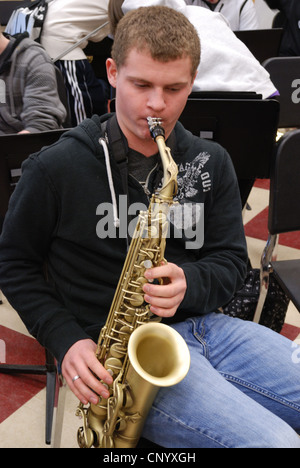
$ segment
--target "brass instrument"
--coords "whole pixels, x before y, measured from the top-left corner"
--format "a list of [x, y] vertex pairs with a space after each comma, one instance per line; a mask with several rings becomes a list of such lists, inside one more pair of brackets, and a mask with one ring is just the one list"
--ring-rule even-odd
[[139, 439], [147, 416], [159, 387], [174, 385], [183, 379], [189, 370], [190, 356], [188, 348], [181, 335], [169, 326], [158, 323], [159, 318], [151, 313], [149, 304], [144, 301], [143, 285], [148, 281], [144, 276], [145, 270], [165, 263], [164, 255], [168, 225], [167, 216], [177, 190], [177, 166], [172, 158], [170, 149], [165, 146], [164, 132], [160, 119], [148, 117], [148, 123], [151, 135], [157, 143], [163, 167], [163, 180], [161, 189], [152, 195], [148, 210], [140, 212], [136, 226], [107, 320], [99, 336], [96, 355], [100, 362], [113, 375], [113, 383], [109, 389], [111, 394], [107, 400], [101, 397], [97, 405], [91, 404], [87, 407], [79, 404], [76, 414], [83, 418], [83, 426], [79, 428], [77, 436], [79, 446], [83, 448], [97, 447], [102, 448], [134, 448]]

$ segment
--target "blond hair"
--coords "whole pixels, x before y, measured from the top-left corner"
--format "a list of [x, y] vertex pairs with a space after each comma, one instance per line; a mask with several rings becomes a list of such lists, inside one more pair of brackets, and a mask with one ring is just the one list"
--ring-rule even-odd
[[191, 74], [194, 78], [200, 61], [200, 40], [197, 31], [187, 18], [182, 14], [171, 8], [162, 6], [154, 6], [150, 7], [142, 7], [129, 12], [119, 21], [115, 31], [114, 40], [112, 51], [112, 56], [118, 68], [124, 65], [130, 51], [134, 48], [140, 52], [145, 51], [149, 51], [153, 59], [163, 62], [172, 61], [181, 58], [190, 57], [191, 61]]

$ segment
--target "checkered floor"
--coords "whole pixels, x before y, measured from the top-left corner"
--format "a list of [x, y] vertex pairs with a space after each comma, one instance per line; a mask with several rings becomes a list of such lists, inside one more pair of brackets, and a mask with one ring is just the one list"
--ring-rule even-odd
[[[45, 378], [29, 376], [7, 376], [0, 373], [0, 447], [15, 448], [48, 448], [45, 444]], [[15, 363], [43, 363], [44, 354], [42, 349], [39, 345], [27, 332], [17, 315], [3, 297], [3, 303], [0, 307], [0, 362]], [[258, 267], [261, 254], [265, 244], [267, 233], [266, 225], [269, 190], [268, 181], [261, 181], [256, 184], [251, 193], [249, 200], [250, 210], [246, 210], [244, 216], [245, 228], [248, 244], [249, 254], [253, 267]], [[78, 400], [67, 390], [65, 414], [62, 438], [62, 447], [70, 448], [77, 447], [76, 434], [80, 422], [75, 415]], [[300, 238], [298, 232], [297, 235], [281, 236], [279, 242], [278, 259], [300, 258]], [[283, 333], [292, 340], [300, 343], [300, 313], [290, 304]]]

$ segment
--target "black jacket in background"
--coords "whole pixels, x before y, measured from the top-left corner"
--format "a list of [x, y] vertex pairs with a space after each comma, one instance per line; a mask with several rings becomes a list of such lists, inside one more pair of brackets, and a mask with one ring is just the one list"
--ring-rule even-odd
[[285, 15], [286, 19], [284, 26], [284, 33], [280, 49], [280, 56], [300, 56], [300, 0], [265, 0], [268, 5], [271, 9], [277, 9], [281, 11]]

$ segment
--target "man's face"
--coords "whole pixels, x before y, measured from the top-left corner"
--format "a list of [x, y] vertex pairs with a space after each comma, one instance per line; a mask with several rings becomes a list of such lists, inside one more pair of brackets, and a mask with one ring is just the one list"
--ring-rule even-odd
[[118, 69], [112, 59], [107, 60], [107, 73], [110, 84], [116, 88], [116, 109], [118, 122], [126, 138], [130, 147], [147, 155], [153, 154], [155, 146], [151, 138], [147, 122], [147, 116], [162, 118], [166, 136], [168, 137], [185, 106], [187, 98], [192, 89], [193, 81], [191, 74], [191, 61], [189, 57], [179, 59], [165, 63], [154, 60], [148, 52], [139, 52], [135, 49], [131, 49], [125, 64]]

